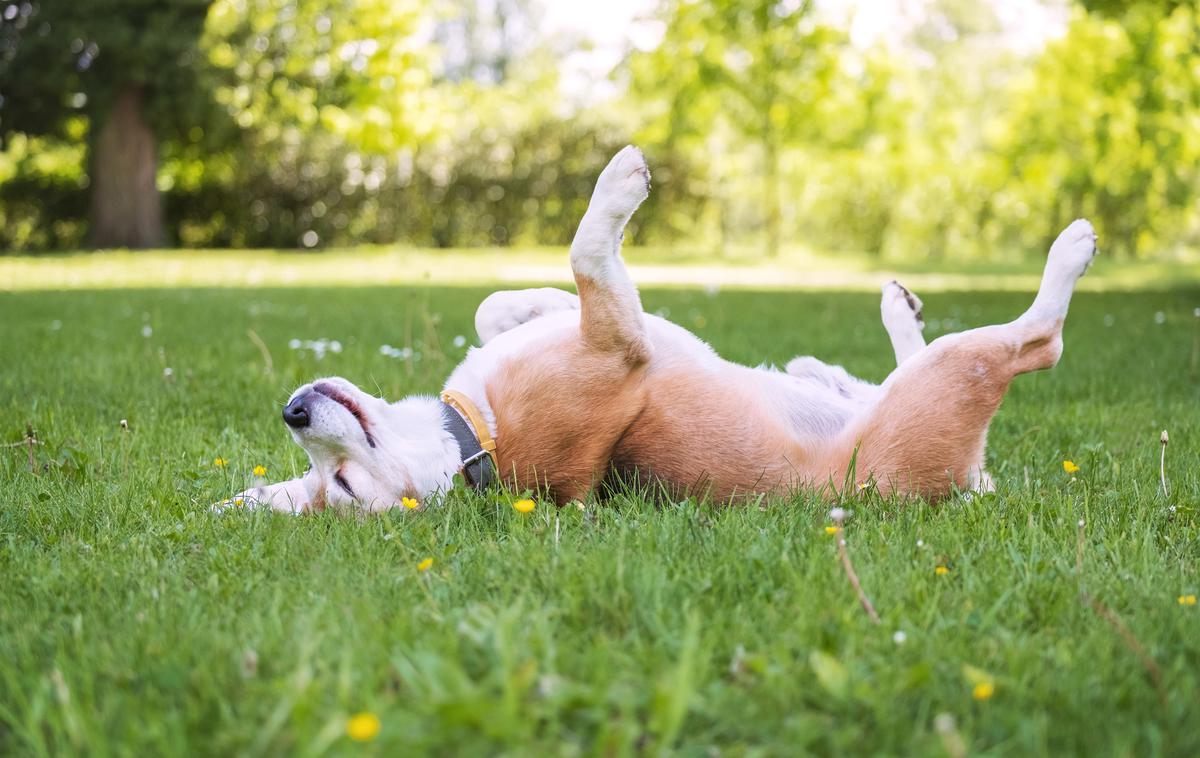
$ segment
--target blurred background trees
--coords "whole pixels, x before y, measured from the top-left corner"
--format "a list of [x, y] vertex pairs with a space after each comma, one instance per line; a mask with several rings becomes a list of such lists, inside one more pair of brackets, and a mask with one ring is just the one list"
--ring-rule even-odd
[[369, 243], [441, 246], [565, 244], [582, 212], [596, 174], [617, 147], [634, 140], [649, 153], [656, 187], [631, 240], [703, 255], [771, 255], [795, 247], [852, 251], [889, 258], [998, 259], [1041, 254], [1058, 228], [1084, 214], [1100, 226], [1108, 253], [1168, 259], [1200, 244], [1200, 10], [1178, 0], [1014, 0], [1000, 5], [981, 0], [614, 0], [610, 5], [541, 0], [0, 0], [0, 248], [55, 251], [87, 245], [320, 247]]

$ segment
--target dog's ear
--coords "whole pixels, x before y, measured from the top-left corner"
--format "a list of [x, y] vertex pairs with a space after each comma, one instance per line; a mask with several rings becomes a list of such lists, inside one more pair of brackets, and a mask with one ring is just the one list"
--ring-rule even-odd
[[[269, 508], [277, 511], [299, 515], [321, 509], [324, 501], [316, 491], [319, 485], [314, 472], [310, 469], [305, 475], [299, 478], [251, 488], [213, 506], [213, 510], [219, 512], [241, 508]], [[323, 500], [318, 506], [316, 500]]]

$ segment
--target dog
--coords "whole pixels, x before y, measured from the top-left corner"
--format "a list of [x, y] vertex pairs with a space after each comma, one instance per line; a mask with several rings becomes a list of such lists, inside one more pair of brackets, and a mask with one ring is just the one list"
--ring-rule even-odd
[[1040, 287], [1029, 309], [1013, 321], [943, 336], [925, 344], [920, 299], [895, 282], [884, 285], [881, 312], [898, 367], [878, 386], [811, 357], [798, 357], [781, 370], [728, 363], [688, 330], [642, 310], [638, 291], [620, 255], [624, 227], [650, 191], [650, 173], [640, 150], [630, 145], [619, 152], [601, 173], [569, 251], [578, 295], [552, 288], [497, 292], [484, 299], [474, 318], [481, 345], [471, 349], [450, 376], [440, 397], [415, 396], [388, 403], [339, 378], [322, 379], [297, 389], [283, 410], [283, 420], [312, 463], [301, 478], [252, 488], [229, 500], [300, 514], [327, 509], [379, 511], [398, 505], [423, 506], [432, 495], [452, 489], [456, 474], [478, 489], [499, 481], [516, 490], [534, 489], [560, 505], [585, 498], [599, 486], [624, 479], [651, 483], [674, 496], [689, 495], [729, 501], [750, 496], [812, 491], [832, 496], [847, 488], [875, 487], [882, 495], [917, 496], [935, 501], [959, 491], [990, 491], [994, 484], [983, 466], [988, 426], [1015, 375], [1056, 366], [1063, 349], [1062, 330], [1073, 289], [1096, 255], [1096, 234], [1082, 218], [1069, 225], [1051, 246]]

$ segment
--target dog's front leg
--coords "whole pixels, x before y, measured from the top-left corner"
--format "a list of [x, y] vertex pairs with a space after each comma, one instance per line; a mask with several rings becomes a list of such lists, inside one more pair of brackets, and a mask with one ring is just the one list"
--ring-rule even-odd
[[562, 289], [546, 287], [511, 291], [499, 291], [488, 296], [478, 307], [475, 317], [476, 332], [484, 345], [498, 335], [541, 316], [561, 311], [579, 309], [579, 297]]
[[314, 510], [314, 503], [319, 497], [314, 473], [310, 472], [303, 477], [272, 484], [253, 487], [213, 506], [213, 510], [219, 512], [240, 508], [269, 508], [276, 511], [298, 515]]
[[650, 347], [645, 332], [641, 303], [637, 290], [620, 256], [624, 228], [634, 212], [648, 195], [650, 175], [641, 151], [629, 145], [614, 157], [599, 177], [587, 210], [579, 226], [571, 246], [570, 259], [580, 298], [582, 335], [589, 347], [606, 352], [622, 352], [632, 364], [643, 363], [648, 356]]

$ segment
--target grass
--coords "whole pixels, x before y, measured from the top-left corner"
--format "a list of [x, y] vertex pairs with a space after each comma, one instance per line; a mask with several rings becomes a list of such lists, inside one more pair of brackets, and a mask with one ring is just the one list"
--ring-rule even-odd
[[[269, 282], [274, 286], [451, 285], [495, 286], [497, 282], [516, 284], [532, 282], [570, 283], [570, 271], [562, 248], [501, 248], [436, 250], [416, 248], [362, 247], [321, 252], [270, 250], [115, 251], [31, 256], [0, 256], [0, 289], [21, 290], [180, 287], [223, 287], [258, 288]], [[1041, 255], [982, 262], [945, 261], [931, 269], [929, 261], [889, 261], [856, 252], [833, 253], [791, 248], [771, 260], [741, 249], [719, 259], [706, 250], [627, 247], [625, 253], [636, 279], [643, 287], [734, 287], [774, 290], [877, 291], [881, 282], [898, 277], [919, 292], [960, 291], [965, 289], [1036, 290], [1044, 260]], [[1200, 288], [1200, 260], [1192, 256], [1179, 260], [1123, 261], [1104, 256], [1103, 251], [1081, 289], [1093, 291]]]
[[[339, 374], [391, 397], [435, 390], [464, 351], [452, 338], [467, 335], [483, 288], [296, 288], [0, 292], [0, 442], [20, 442], [30, 422], [43, 445], [8, 447], [0, 452], [0, 754], [754, 754], [1196, 754], [1200, 749], [1200, 608], [1177, 600], [1200, 591], [1200, 545], [1196, 291], [1079, 294], [1067, 324], [1065, 359], [1056, 370], [1019, 378], [992, 428], [989, 450], [1000, 493], [936, 506], [856, 499], [846, 533], [855, 568], [884, 623], [875, 627], [858, 605], [826, 530], [828, 505], [805, 497], [731, 509], [693, 502], [653, 505], [634, 497], [558, 511], [543, 503], [525, 517], [505, 497], [453, 495], [426, 511], [362, 519], [208, 512], [207, 505], [243, 487], [256, 464], [282, 479], [305, 465], [277, 417], [291, 388], [320, 374]], [[891, 363], [874, 294], [659, 291], [645, 292], [645, 304], [692, 328], [733, 360], [781, 362], [810, 352], [878, 381]], [[933, 333], [1007, 319], [1025, 307], [1027, 293], [924, 294]], [[1161, 671], [1163, 700], [1141, 661], [1111, 623], [1080, 599], [1085, 591], [1118, 616]], [[357, 745], [346, 734], [347, 717], [375, 713], [383, 726], [374, 741]], [[1159, 492], [1159, 432], [1168, 427], [1170, 499]], [[322, 358], [287, 343], [324, 337], [344, 347]], [[382, 356], [384, 344], [413, 346], [421, 360]], [[262, 338], [271, 358], [271, 373], [247, 330]], [[987, 700], [973, 697], [980, 682], [995, 688]]]

